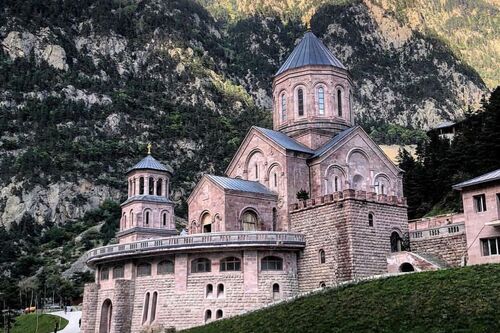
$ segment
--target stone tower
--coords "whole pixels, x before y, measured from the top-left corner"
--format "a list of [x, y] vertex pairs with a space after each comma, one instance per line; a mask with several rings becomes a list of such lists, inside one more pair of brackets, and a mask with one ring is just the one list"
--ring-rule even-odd
[[273, 129], [283, 132], [311, 149], [317, 149], [338, 133], [354, 125], [354, 120], [351, 108], [352, 100], [352, 80], [348, 71], [344, 66], [312, 32], [308, 32], [287, 59], [275, 75], [273, 85], [274, 110], [273, 115]]
[[122, 205], [122, 215], [120, 223], [120, 230], [117, 235], [120, 243], [124, 243], [137, 240], [164, 237], [177, 234], [175, 226], [174, 215], [174, 203], [169, 199], [170, 179], [174, 171], [170, 166], [162, 164], [153, 157], [149, 152], [147, 156], [127, 171], [128, 183], [128, 199]]

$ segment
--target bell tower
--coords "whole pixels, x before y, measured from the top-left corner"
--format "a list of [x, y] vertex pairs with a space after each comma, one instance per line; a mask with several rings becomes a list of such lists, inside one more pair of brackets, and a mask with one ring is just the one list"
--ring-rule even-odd
[[338, 133], [354, 125], [354, 120], [352, 112], [352, 80], [346, 68], [312, 32], [307, 32], [302, 39], [275, 75], [273, 83], [273, 129], [280, 131], [295, 139], [311, 149], [317, 149]]
[[151, 146], [149, 143], [147, 156], [127, 171], [128, 185], [128, 198], [122, 205], [122, 216], [120, 222], [120, 230], [117, 234], [120, 243], [124, 243], [143, 239], [160, 238], [178, 234], [175, 227], [174, 204], [169, 198], [170, 184], [170, 180], [173, 173], [173, 169], [169, 165], [165, 165], [156, 160], [151, 154]]

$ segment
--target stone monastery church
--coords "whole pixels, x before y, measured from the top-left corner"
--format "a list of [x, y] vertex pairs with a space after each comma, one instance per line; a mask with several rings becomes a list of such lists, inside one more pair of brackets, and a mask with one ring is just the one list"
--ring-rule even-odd
[[[354, 279], [388, 272], [388, 256], [402, 250], [404, 235], [408, 233], [407, 209], [402, 187], [402, 172], [354, 121], [352, 106], [353, 83], [348, 71], [312, 32], [308, 32], [273, 78], [273, 130], [252, 126], [225, 172], [225, 176], [204, 175], [189, 197], [188, 232], [178, 236], [174, 222], [174, 206], [169, 197], [171, 176], [176, 171], [149, 155], [128, 170], [128, 198], [122, 205], [122, 216], [117, 244], [94, 249], [87, 253], [87, 265], [96, 270], [96, 282], [85, 286], [82, 325], [83, 333], [146, 332], [172, 327], [183, 329], [228, 317], [312, 290]], [[395, 270], [420, 270], [415, 260], [412, 265], [403, 261]], [[296, 199], [299, 191], [305, 200]]]

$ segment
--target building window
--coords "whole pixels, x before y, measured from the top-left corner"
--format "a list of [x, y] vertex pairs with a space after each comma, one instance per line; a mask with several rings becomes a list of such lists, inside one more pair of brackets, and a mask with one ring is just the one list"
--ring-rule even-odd
[[205, 258], [200, 258], [193, 260], [191, 263], [191, 271], [192, 273], [196, 273], [211, 272], [211, 262], [209, 259]]
[[149, 225], [150, 216], [150, 212], [148, 211], [146, 211], [145, 214], [145, 225]]
[[222, 284], [218, 284], [217, 289], [217, 298], [221, 298], [224, 297], [224, 285]]
[[339, 186], [339, 180], [338, 176], [335, 176], [334, 179], [334, 192], [338, 192], [340, 187]]
[[402, 240], [399, 234], [400, 233], [394, 232], [393, 231], [390, 238], [391, 248], [391, 252], [397, 252], [401, 251], [401, 248]]
[[162, 194], [163, 183], [163, 179], [159, 178], [157, 182], [156, 193], [157, 196], [161, 196]]
[[165, 226], [167, 225], [167, 213], [163, 213], [162, 216], [162, 225]]
[[149, 181], [148, 192], [149, 195], [153, 195], [154, 193], [154, 179], [153, 177], [149, 177]]
[[106, 268], [101, 268], [100, 275], [100, 280], [108, 280], [109, 278], [109, 268], [105, 267]]
[[139, 194], [142, 195], [144, 194], [144, 177], [140, 177], [139, 180]]
[[101, 315], [99, 328], [99, 332], [102, 333], [108, 333], [111, 331], [112, 313], [112, 304], [111, 300], [107, 299], [103, 302], [103, 304], [101, 310]]
[[148, 318], [149, 306], [150, 298], [150, 294], [148, 291], [145, 296], [144, 304], [143, 309], [143, 317], [142, 324], [144, 325], [146, 322]]
[[275, 231], [277, 230], [277, 209], [274, 207], [272, 211], [272, 230]]
[[374, 217], [375, 216], [371, 213], [369, 213], [368, 216], [368, 225], [371, 227], [373, 227]]
[[220, 319], [223, 318], [223, 310], [220, 309], [216, 311], [216, 319]]
[[113, 279], [124, 278], [124, 267], [122, 266], [115, 266], [113, 269]]
[[298, 110], [298, 116], [303, 116], [304, 114], [304, 95], [303, 90], [301, 87], [297, 92]]
[[326, 283], [322, 281], [321, 283], [320, 281], [319, 287], [321, 288], [325, 288], [326, 287]]
[[275, 172], [273, 176], [274, 180], [274, 187], [277, 188], [278, 184], [277, 173]]
[[283, 94], [281, 96], [281, 118], [282, 122], [285, 122], [287, 119], [287, 111], [286, 96], [287, 95]]
[[243, 229], [245, 231], [256, 231], [257, 229], [257, 215], [252, 211], [247, 211], [242, 215]]
[[134, 219], [134, 214], [132, 209], [130, 212], [130, 226], [133, 227]]
[[337, 99], [338, 115], [340, 117], [342, 117], [342, 92], [339, 88], [337, 91]]
[[279, 257], [273, 256], [266, 256], [268, 257], [264, 257], [261, 261], [261, 270], [264, 271], [278, 271], [283, 270], [283, 259]]
[[160, 262], [159, 262], [157, 266], [157, 274], [160, 275], [170, 274], [174, 273], [174, 262], [170, 260], [165, 260]]
[[147, 263], [141, 263], [137, 265], [137, 276], [140, 277], [147, 276], [151, 276], [151, 264]]
[[476, 213], [477, 212], [483, 212], [487, 210], [486, 205], [485, 194], [483, 194], [479, 195], [473, 196], [473, 199]]
[[157, 292], [154, 292], [153, 295], [151, 309], [151, 317], [150, 322], [153, 323], [155, 321], [156, 315], [157, 302], [158, 294]]
[[320, 249], [319, 252], [319, 260], [320, 264], [324, 264], [326, 262], [326, 258], [325, 251], [322, 249]]
[[318, 103], [319, 113], [320, 115], [324, 115], [325, 107], [324, 90], [324, 88], [323, 87], [319, 87], [318, 90]]
[[207, 284], [206, 287], [206, 298], [211, 298], [213, 295], [213, 285], [211, 284]]
[[202, 221], [202, 227], [203, 233], [210, 233], [212, 230], [211, 226], [212, 224], [212, 219], [210, 214], [209, 213], [205, 213], [202, 218], [201, 223]]
[[489, 256], [500, 255], [499, 251], [500, 247], [500, 237], [496, 237], [498, 238], [481, 239], [482, 255], [485, 256]]
[[280, 287], [278, 283], [274, 283], [276, 284], [273, 284], [272, 290], [273, 294], [273, 299], [279, 299], [280, 297]]
[[241, 271], [241, 261], [239, 258], [235, 257], [229, 257], [222, 259], [220, 262], [220, 271]]
[[211, 321], [212, 317], [212, 313], [211, 310], [207, 309], [205, 312], [205, 322], [207, 322]]

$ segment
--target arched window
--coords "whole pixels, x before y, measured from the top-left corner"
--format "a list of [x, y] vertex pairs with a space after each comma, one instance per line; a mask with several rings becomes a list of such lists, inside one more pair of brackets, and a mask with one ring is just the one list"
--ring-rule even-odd
[[369, 213], [368, 216], [368, 225], [371, 227], [373, 227], [374, 221], [374, 217], [373, 213]]
[[241, 271], [241, 261], [239, 258], [235, 257], [229, 257], [222, 259], [220, 262], [220, 271]]
[[393, 231], [390, 238], [391, 248], [391, 252], [397, 252], [401, 251], [401, 246], [402, 240], [398, 232], [394, 231], [394, 233]]
[[278, 184], [278, 179], [276, 171], [273, 176], [274, 182], [274, 187], [277, 188]]
[[150, 219], [150, 213], [151, 212], [147, 211], [145, 213], [145, 225], [149, 225]]
[[158, 179], [156, 189], [156, 194], [157, 196], [161, 196], [162, 195], [163, 185], [163, 179], [159, 178], [161, 179]]
[[123, 213], [123, 220], [122, 229], [126, 229], [127, 227], [127, 220], [126, 213]]
[[133, 195], [136, 195], [137, 194], [136, 187], [136, 178], [134, 178], [133, 181]]
[[283, 270], [283, 259], [279, 257], [273, 256], [265, 256], [261, 261], [261, 270], [264, 271], [276, 271]]
[[149, 181], [148, 192], [149, 195], [153, 195], [154, 193], [154, 179], [153, 177], [149, 177]]
[[162, 225], [165, 226], [167, 225], [167, 213], [165, 212], [163, 213], [162, 214]]
[[193, 260], [191, 263], [191, 271], [192, 273], [196, 273], [211, 272], [211, 262], [209, 259], [205, 258], [200, 258]]
[[409, 263], [406, 262], [402, 264], [399, 269], [400, 272], [411, 272], [415, 271], [414, 266]]
[[334, 191], [337, 192], [339, 191], [339, 180], [338, 176], [335, 176], [334, 179]]
[[304, 93], [302, 88], [299, 88], [297, 92], [297, 96], [298, 116], [303, 116], [304, 114]]
[[109, 278], [109, 268], [105, 267], [102, 267], [100, 271], [100, 280], [108, 280]]
[[132, 181], [133, 180], [129, 179], [128, 186], [128, 190], [129, 196], [132, 196], [133, 194], [133, 188]]
[[212, 230], [212, 219], [210, 214], [209, 213], [205, 213], [202, 218], [201, 221], [203, 233], [210, 233]]
[[287, 119], [287, 108], [286, 95], [283, 93], [281, 96], [281, 118], [282, 122], [285, 122]]
[[150, 294], [148, 291], [145, 296], [145, 298], [143, 308], [143, 317], [142, 324], [144, 325], [146, 322], [148, 318], [149, 312], [148, 314], [149, 310]]
[[220, 309], [216, 311], [216, 319], [220, 319], [223, 318], [223, 310]]
[[318, 105], [319, 113], [320, 115], [324, 115], [325, 111], [325, 104], [324, 93], [324, 89], [323, 87], [319, 87], [318, 90]]
[[212, 313], [211, 310], [207, 309], [205, 312], [205, 322], [207, 322], [211, 321], [212, 317]]
[[337, 99], [338, 115], [340, 117], [342, 117], [342, 92], [339, 88], [337, 91]]
[[142, 195], [144, 194], [144, 177], [140, 177], [139, 180], [139, 194]]
[[108, 333], [111, 331], [112, 313], [112, 304], [111, 300], [107, 299], [103, 302], [103, 304], [101, 308], [101, 317], [99, 325], [99, 333]]
[[243, 226], [243, 230], [246, 231], [256, 231], [257, 229], [257, 215], [252, 211], [246, 211], [245, 213], [244, 211], [242, 218]]
[[155, 292], [154, 291], [152, 299], [151, 312], [151, 316], [150, 323], [152, 323], [155, 321], [156, 315], [157, 302], [158, 294], [159, 293]]
[[170, 274], [174, 273], [174, 262], [170, 260], [162, 260], [164, 261], [159, 262], [157, 266], [157, 274], [160, 275]]
[[124, 278], [124, 266], [120, 265], [122, 266], [115, 266], [113, 269], [113, 279]]
[[255, 175], [255, 179], [258, 179], [259, 175], [259, 172], [258, 163], [255, 163], [254, 168]]
[[206, 298], [211, 298], [213, 295], [213, 285], [211, 284], [207, 284], [206, 287]]
[[280, 298], [280, 287], [278, 283], [274, 283], [272, 288], [273, 294], [273, 299], [277, 299]]
[[218, 284], [217, 289], [217, 298], [221, 298], [224, 297], [224, 285], [222, 284]]
[[137, 276], [140, 277], [147, 276], [151, 276], [151, 264], [147, 263], [141, 263], [137, 265]]
[[130, 226], [133, 227], [134, 219], [134, 215], [133, 210], [131, 210], [129, 216], [130, 214]]
[[325, 251], [322, 249], [320, 249], [319, 252], [319, 260], [320, 264], [324, 264], [326, 262], [326, 258]]

